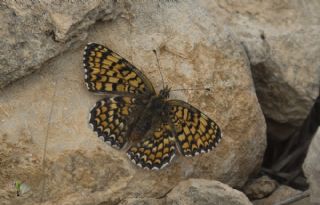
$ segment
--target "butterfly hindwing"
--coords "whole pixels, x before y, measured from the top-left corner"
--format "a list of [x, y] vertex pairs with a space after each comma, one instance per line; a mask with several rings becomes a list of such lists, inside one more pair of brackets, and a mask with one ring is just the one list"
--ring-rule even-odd
[[220, 129], [217, 124], [203, 113], [189, 104], [183, 101], [177, 100], [168, 100], [167, 103], [167, 112], [169, 113], [169, 117], [175, 129], [175, 137], [176, 143], [181, 153], [185, 156], [193, 156], [197, 155], [201, 153], [205, 153], [213, 149], [219, 142], [221, 138], [221, 133]]
[[155, 126], [146, 134], [146, 138], [136, 145], [130, 148], [127, 153], [129, 157], [134, 163], [143, 168], [149, 169], [153, 169], [157, 170], [162, 168], [169, 164], [175, 155], [175, 143], [173, 135], [172, 127], [167, 123], [162, 122]]
[[93, 92], [108, 93], [121, 93], [144, 94], [155, 94], [154, 89], [150, 81], [146, 78], [144, 74], [126, 60], [119, 55], [108, 48], [104, 46], [94, 43], [90, 43], [85, 47], [84, 52], [83, 61], [85, 72], [85, 82], [89, 90]]
[[99, 138], [108, 143], [112, 146], [119, 149], [122, 148], [127, 141], [128, 134], [128, 130], [130, 126], [135, 120], [134, 116], [137, 116], [133, 113], [139, 110], [139, 105], [135, 104], [138, 99], [130, 96], [116, 96], [114, 97], [108, 97], [101, 100], [97, 102], [90, 112], [90, 117], [89, 122], [92, 126], [94, 131], [98, 134]]

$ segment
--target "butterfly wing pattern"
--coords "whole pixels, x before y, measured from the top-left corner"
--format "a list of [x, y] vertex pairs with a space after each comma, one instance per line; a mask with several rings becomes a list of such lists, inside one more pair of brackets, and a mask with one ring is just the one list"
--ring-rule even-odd
[[203, 113], [189, 104], [183, 101], [179, 100], [170, 100], [166, 103], [168, 103], [169, 118], [173, 123], [176, 134], [175, 138], [176, 138], [177, 145], [181, 153], [185, 156], [195, 156], [201, 153], [206, 153], [212, 150], [220, 142], [221, 138], [221, 133], [220, 129], [217, 124]]
[[127, 142], [132, 142], [134, 130], [138, 130], [139, 142], [135, 144], [128, 149], [127, 154], [131, 161], [143, 168], [156, 170], [161, 169], [170, 163], [176, 154], [177, 150], [184, 156], [195, 156], [201, 153], [206, 153], [213, 149], [220, 141], [222, 136], [220, 128], [216, 123], [203, 113], [186, 102], [179, 100], [168, 100], [170, 89], [166, 88], [157, 95], [150, 81], [142, 72], [119, 55], [108, 48], [99, 44], [91, 43], [86, 46], [84, 52], [83, 61], [85, 73], [85, 82], [89, 91], [97, 93], [103, 93], [108, 95], [97, 102], [90, 112], [89, 122], [93, 129], [101, 139], [115, 148], [120, 149], [124, 147]]
[[168, 165], [175, 155], [176, 150], [172, 127], [167, 123], [161, 123], [153, 128], [146, 134], [146, 138], [136, 145], [132, 146], [128, 151], [127, 154], [131, 160], [133, 162], [139, 166], [143, 168], [158, 170]]
[[91, 110], [89, 119], [89, 123], [92, 127], [99, 137], [101, 139], [115, 148], [119, 149], [123, 147], [127, 141], [128, 136], [127, 135], [129, 126], [134, 120], [134, 114], [132, 114], [137, 107], [136, 103], [136, 98], [129, 96], [117, 96], [115, 97], [109, 97], [103, 99], [97, 102], [96, 104]]
[[83, 62], [85, 73], [85, 82], [89, 91], [101, 93], [124, 93], [139, 94], [146, 93], [155, 94], [154, 88], [149, 80], [145, 77], [143, 73], [134, 66], [127, 61], [116, 53], [104, 46], [94, 43], [90, 43], [85, 47], [84, 51]]

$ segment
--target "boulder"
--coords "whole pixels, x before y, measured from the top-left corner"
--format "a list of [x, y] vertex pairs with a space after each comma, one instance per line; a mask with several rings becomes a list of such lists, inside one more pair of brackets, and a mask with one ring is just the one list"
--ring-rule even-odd
[[248, 199], [243, 193], [228, 186], [220, 182], [200, 179], [188, 179], [190, 180], [183, 181], [178, 184], [167, 196], [166, 200], [166, 204], [185, 205], [194, 205], [192, 204], [203, 205], [219, 204], [230, 205], [248, 205], [252, 204]]
[[[214, 151], [191, 158], [176, 156], [170, 165], [159, 171], [150, 171], [141, 169], [128, 160], [125, 150], [117, 150], [102, 142], [91, 129], [88, 124], [89, 111], [96, 101], [104, 97], [89, 92], [84, 83], [84, 74], [82, 64], [83, 47], [67, 51], [43, 65], [41, 71], [19, 81], [3, 90], [0, 97], [0, 138], [7, 138], [1, 145], [5, 148], [0, 149], [3, 162], [16, 157], [31, 156], [36, 159], [26, 164], [22, 159], [19, 169], [9, 164], [0, 170], [7, 173], [6, 177], [0, 176], [2, 184], [9, 184], [16, 180], [23, 180], [31, 187], [28, 197], [14, 197], [14, 191], [7, 189], [0, 192], [6, 201], [18, 204], [30, 204], [41, 201], [45, 204], [116, 204], [127, 198], [158, 198], [163, 196], [181, 181], [190, 178], [216, 179], [233, 187], [242, 187], [249, 175], [258, 169], [261, 164], [266, 144], [266, 131], [265, 122], [257, 99], [246, 54], [243, 48], [230, 32], [207, 15], [205, 10], [193, 9], [198, 5], [192, 1], [179, 2], [151, 1], [126, 5], [127, 13], [107, 22], [101, 22], [93, 27], [88, 34], [88, 42], [96, 42], [107, 46], [127, 59], [143, 71], [153, 84], [157, 91], [162, 88], [162, 81], [159, 72], [160, 67], [165, 83], [174, 89], [185, 88], [199, 88], [204, 90], [173, 91], [170, 98], [183, 100], [195, 106], [217, 122], [223, 133], [223, 139]], [[25, 137], [30, 138], [24, 149], [19, 149]], [[158, 51], [159, 67], [153, 51]], [[9, 150], [20, 150], [19, 156], [10, 152]], [[210, 92], [204, 89], [210, 87]]]
[[202, 205], [222, 204], [229, 205], [248, 205], [252, 204], [245, 195], [241, 192], [237, 190], [232, 188], [227, 185], [217, 181], [212, 180], [196, 179], [187, 179], [189, 180], [182, 181], [165, 195], [160, 198], [155, 199], [153, 198], [130, 198], [125, 200], [120, 203], [120, 205], [178, 205], [195, 205], [193, 204]]
[[302, 1], [295, 0], [291, 1], [281, 1], [273, 0], [264, 2], [252, 0], [233, 0], [229, 1], [223, 0], [213, 1], [205, 0], [201, 0], [201, 6], [207, 8], [216, 22], [222, 22], [241, 42], [248, 55], [254, 80], [258, 98], [268, 122], [268, 132], [280, 140], [285, 140], [300, 126], [306, 118], [319, 93], [320, 81], [320, 30], [319, 26], [320, 20], [320, 5], [318, 1], [313, 1], [306, 4]]
[[71, 1], [65, 1], [61, 0], [55, 1], [51, 0], [41, 1], [30, 1], [19, 0], [15, 1], [0, 1], [0, 14], [1, 18], [0, 27], [0, 44], [1, 48], [0, 53], [0, 88], [1, 88], [14, 81], [39, 69], [43, 63], [66, 50], [69, 49], [72, 44], [85, 39], [87, 35], [88, 28], [97, 21], [102, 20], [114, 19], [118, 14], [119, 9], [114, 9], [115, 5], [112, 0]]

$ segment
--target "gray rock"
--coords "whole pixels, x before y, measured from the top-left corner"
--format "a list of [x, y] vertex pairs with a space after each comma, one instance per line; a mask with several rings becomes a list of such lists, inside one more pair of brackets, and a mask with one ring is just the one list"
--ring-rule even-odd
[[[319, 1], [310, 1], [306, 2], [297, 0], [280, 2], [276, 0], [267, 1], [243, 0], [239, 1], [235, 0], [230, 1], [222, 0], [215, 1], [201, 0], [202, 6], [208, 8], [212, 17], [217, 21], [224, 23], [242, 43], [247, 52], [251, 64], [252, 72], [258, 97], [264, 113], [270, 122], [270, 133], [275, 136], [285, 138], [289, 136], [306, 118], [318, 94], [320, 85], [320, 27], [318, 26], [320, 21], [320, 5]], [[282, 127], [281, 131], [285, 131], [286, 133], [273, 129], [273, 127]]]
[[127, 199], [121, 202], [119, 205], [166, 205], [167, 203], [166, 204], [166, 199], [164, 198], [160, 199], [148, 198], [130, 198], [128, 199]]
[[[156, 58], [153, 52], [155, 48], [158, 52], [159, 60], [165, 83], [174, 89], [181, 88], [201, 88], [210, 87], [212, 91], [194, 90], [171, 92], [171, 98], [183, 100], [197, 107], [218, 123], [224, 136], [221, 142], [214, 151], [189, 159], [178, 154], [169, 166], [160, 171], [150, 171], [141, 169], [128, 160], [124, 150], [117, 150], [102, 142], [90, 128], [87, 117], [90, 109], [101, 96], [96, 96], [85, 88], [82, 61], [83, 48], [70, 50], [43, 65], [41, 71], [19, 81], [3, 90], [0, 96], [0, 137], [9, 139], [3, 142], [0, 151], [3, 161], [9, 161], [16, 156], [32, 155], [36, 160], [26, 163], [23, 158], [12, 167], [9, 163], [0, 169], [5, 175], [0, 174], [1, 184], [9, 184], [18, 179], [25, 180], [32, 190], [30, 198], [4, 198], [14, 204], [32, 204], [41, 201], [47, 204], [116, 204], [127, 198], [158, 198], [163, 196], [179, 182], [189, 178], [202, 178], [219, 180], [231, 186], [242, 187], [250, 174], [260, 167], [266, 144], [265, 122], [256, 96], [246, 55], [238, 41], [221, 25], [208, 16], [204, 10], [195, 9], [198, 5], [192, 1], [177, 2], [165, 1], [148, 1], [127, 5], [127, 16], [121, 16], [112, 21], [97, 24], [89, 31], [88, 42], [96, 42], [106, 45], [130, 61], [145, 73], [158, 91], [163, 86]], [[42, 170], [43, 151], [47, 132], [48, 136], [46, 149], [45, 176]], [[12, 190], [5, 188], [1, 195], [12, 196]], [[30, 142], [23, 144], [22, 139], [30, 137]], [[19, 149], [23, 145], [26, 149]]]
[[308, 153], [306, 158], [304, 162], [303, 169], [306, 176], [307, 177], [311, 192], [310, 201], [315, 204], [320, 204], [320, 166], [319, 161], [320, 151], [319, 146], [320, 148], [320, 129], [318, 128], [317, 132], [313, 138], [313, 139], [309, 147]]
[[64, 1], [60, 0], [56, 1], [51, 0], [39, 1], [24, 0], [10, 1], [0, 1], [0, 15], [1, 19], [0, 26], [0, 88], [1, 88], [14, 81], [39, 69], [42, 64], [57, 55], [70, 48], [71, 44], [86, 39], [88, 28], [98, 20], [106, 20], [114, 18], [119, 10], [115, 9], [113, 1], [109, 0], [73, 1]]
[[167, 196], [166, 204], [175, 205], [209, 205], [213, 204], [234, 205], [249, 205], [252, 203], [248, 199], [243, 193], [228, 186], [220, 182], [200, 179], [188, 179], [190, 180], [180, 182]]

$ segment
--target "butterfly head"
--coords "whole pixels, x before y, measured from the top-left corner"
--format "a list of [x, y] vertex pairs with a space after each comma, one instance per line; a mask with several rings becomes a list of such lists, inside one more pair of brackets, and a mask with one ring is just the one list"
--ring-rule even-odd
[[170, 94], [170, 90], [172, 89], [167, 86], [166, 86], [161, 90], [160, 91], [159, 96], [164, 99], [169, 98]]

